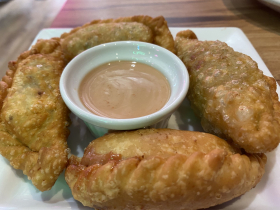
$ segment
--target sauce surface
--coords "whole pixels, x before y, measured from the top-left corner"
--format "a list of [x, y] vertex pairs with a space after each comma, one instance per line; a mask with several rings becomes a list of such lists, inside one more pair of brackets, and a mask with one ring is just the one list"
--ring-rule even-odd
[[141, 63], [129, 61], [114, 61], [102, 65], [89, 72], [82, 81], [79, 88], [79, 96], [81, 101], [88, 110], [97, 115], [110, 118], [122, 119], [135, 118], [151, 114], [161, 109], [169, 99], [170, 95], [170, 86], [164, 75], [156, 69], [148, 65]]

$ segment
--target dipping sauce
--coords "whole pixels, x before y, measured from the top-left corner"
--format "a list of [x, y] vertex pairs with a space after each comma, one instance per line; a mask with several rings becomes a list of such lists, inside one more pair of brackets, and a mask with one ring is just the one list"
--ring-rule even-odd
[[163, 74], [156, 69], [148, 65], [142, 63], [129, 61], [115, 61], [101, 65], [89, 72], [82, 81], [78, 90], [80, 99], [86, 108], [93, 113], [100, 116], [111, 118], [122, 119], [135, 118], [151, 114], [161, 109], [167, 102], [170, 96], [170, 87], [169, 83]]

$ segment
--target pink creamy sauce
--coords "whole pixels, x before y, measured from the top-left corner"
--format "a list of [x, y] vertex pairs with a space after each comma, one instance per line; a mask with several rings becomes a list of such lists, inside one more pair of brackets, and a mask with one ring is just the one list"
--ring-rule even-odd
[[139, 62], [123, 61], [114, 61], [102, 65], [89, 72], [82, 81], [78, 90], [80, 99], [86, 108], [93, 113], [100, 116], [111, 118], [122, 119], [135, 118], [151, 114], [158, 111], [166, 104], [170, 97], [170, 86], [164, 75], [156, 69], [148, 65]]

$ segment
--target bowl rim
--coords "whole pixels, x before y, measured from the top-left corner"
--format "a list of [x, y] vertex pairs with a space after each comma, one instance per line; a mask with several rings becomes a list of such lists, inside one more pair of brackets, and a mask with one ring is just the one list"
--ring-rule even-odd
[[[75, 57], [67, 64], [62, 73], [60, 79], [59, 86], [61, 95], [65, 103], [72, 112], [77, 116], [83, 120], [95, 126], [116, 130], [128, 130], [135, 129], [148, 126], [156, 123], [164, 119], [172, 114], [175, 110], [182, 102], [186, 96], [187, 92], [189, 88], [189, 75], [186, 67], [180, 59], [180, 58], [170, 51], [160, 46], [153, 44], [144, 42], [136, 41], [117, 41], [98, 45], [88, 49], [79, 54]], [[185, 85], [183, 85], [183, 88], [178, 95], [177, 99], [167, 107], [160, 110], [149, 115], [144, 116], [135, 118], [124, 119], [120, 119], [110, 118], [99, 116], [89, 112], [85, 111], [79, 107], [74, 103], [72, 101], [68, 95], [66, 90], [66, 79], [67, 73], [74, 63], [78, 60], [87, 55], [99, 50], [103, 49], [107, 46], [108, 47], [124, 45], [130, 45], [133, 44], [145, 44], [145, 47], [155, 47], [167, 54], [175, 59], [180, 67], [180, 69], [184, 69], [185, 71], [181, 70], [182, 75], [185, 79]]]

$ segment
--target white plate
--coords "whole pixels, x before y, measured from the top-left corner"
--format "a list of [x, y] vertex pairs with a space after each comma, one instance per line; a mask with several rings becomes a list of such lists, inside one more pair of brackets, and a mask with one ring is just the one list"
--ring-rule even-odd
[[[51, 190], [43, 193], [36, 189], [21, 171], [13, 169], [7, 160], [0, 156], [0, 209], [38, 210], [55, 209], [63, 210], [70, 209], [76, 210], [79, 209], [89, 209], [73, 199], [71, 192], [64, 179], [64, 174], [61, 175], [54, 186]], [[273, 209], [280, 209], [280, 160], [280, 146], [276, 150], [268, 154], [268, 161], [266, 167], [266, 172], [260, 183], [253, 189], [244, 195], [221, 205], [210, 208], [213, 209], [222, 209], [231, 210], [252, 209], [256, 210]], [[268, 76], [272, 76], [264, 63], [252, 45], [242, 31], [237, 28], [189, 28], [195, 32], [200, 40], [220, 40], [226, 43], [237, 51], [244, 53], [252, 57], [258, 64], [260, 69]], [[78, 119], [73, 114], [71, 115], [72, 123], [70, 129], [71, 133], [68, 140], [68, 144], [71, 150], [74, 155], [82, 156], [83, 150], [94, 138], [87, 129], [82, 121]], [[168, 127], [183, 130], [193, 130], [202, 131], [199, 120], [190, 108], [189, 103], [186, 99], [176, 112], [171, 117]], [[64, 32], [67, 32], [71, 29], [44, 29], [38, 34], [33, 43], [38, 39], [47, 39], [59, 36]], [[174, 37], [178, 31], [186, 29], [187, 28], [170, 28]], [[280, 93], [278, 85], [278, 95]]]
[[273, 9], [279, 12], [280, 12], [280, 0], [257, 0], [260, 2]]

